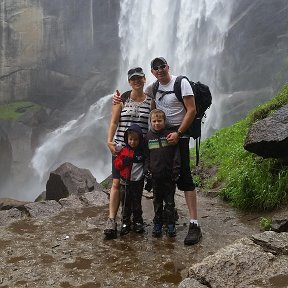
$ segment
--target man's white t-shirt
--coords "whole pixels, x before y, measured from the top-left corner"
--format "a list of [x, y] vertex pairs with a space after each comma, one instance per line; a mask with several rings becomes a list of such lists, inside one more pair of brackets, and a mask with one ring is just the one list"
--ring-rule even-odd
[[[153, 82], [146, 87], [145, 92], [149, 95], [155, 100], [157, 109], [161, 109], [166, 115], [167, 123], [168, 127], [178, 126], [181, 124], [184, 117], [186, 113], [186, 111], [182, 103], [176, 97], [175, 93], [165, 94], [163, 97], [161, 92], [157, 92], [155, 99], [152, 91], [153, 87]], [[190, 84], [187, 79], [183, 78], [181, 81], [181, 85], [182, 97], [194, 95], [192, 88]], [[173, 91], [175, 81], [177, 77], [172, 75], [171, 80], [168, 84], [164, 85], [160, 83], [159, 84], [158, 90], [165, 91]]]

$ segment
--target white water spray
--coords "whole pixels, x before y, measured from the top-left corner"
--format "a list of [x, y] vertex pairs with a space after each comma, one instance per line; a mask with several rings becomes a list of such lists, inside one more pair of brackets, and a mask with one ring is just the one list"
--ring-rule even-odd
[[90, 107], [89, 111], [85, 114], [80, 115], [77, 119], [70, 121], [65, 125], [48, 134], [42, 145], [37, 148], [31, 162], [32, 166], [42, 181], [46, 182], [48, 173], [60, 165], [65, 162], [70, 162], [79, 167], [85, 168], [90, 170], [92, 174], [97, 176], [97, 182], [102, 180], [110, 173], [106, 169], [107, 160], [103, 151], [107, 150], [106, 145], [106, 133], [109, 122], [109, 112], [111, 109], [111, 99], [112, 95], [107, 95], [99, 100]]

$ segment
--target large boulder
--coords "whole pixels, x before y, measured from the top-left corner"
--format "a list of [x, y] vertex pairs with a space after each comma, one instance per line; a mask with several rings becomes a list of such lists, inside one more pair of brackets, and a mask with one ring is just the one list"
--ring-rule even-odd
[[221, 249], [213, 255], [207, 257], [201, 262], [193, 265], [189, 270], [189, 278], [182, 281], [179, 287], [197, 287], [192, 280], [196, 280], [207, 287], [216, 288], [236, 287], [240, 288], [270, 287], [274, 287], [272, 283], [282, 282], [287, 284], [288, 266], [288, 233], [278, 233], [270, 231], [254, 235], [250, 238], [243, 238], [228, 246]]
[[262, 120], [255, 122], [251, 127], [249, 131], [245, 140], [244, 147], [247, 151], [252, 152], [256, 154], [265, 158], [284, 158], [288, 157], [288, 105], [285, 105], [280, 109], [276, 112], [270, 116]]
[[94, 190], [102, 190], [102, 186], [96, 182], [96, 179], [88, 169], [79, 168], [70, 163], [66, 162], [59, 167], [54, 171], [51, 172], [48, 180], [46, 184], [46, 199], [59, 201], [61, 198], [65, 198], [72, 194], [81, 195], [87, 192], [90, 192]]

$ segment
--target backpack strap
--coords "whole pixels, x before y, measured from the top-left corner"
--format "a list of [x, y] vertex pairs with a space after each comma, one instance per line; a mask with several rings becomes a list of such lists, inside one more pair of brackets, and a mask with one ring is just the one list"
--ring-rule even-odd
[[121, 95], [121, 99], [124, 106], [125, 103], [130, 97], [132, 90], [128, 90], [130, 91], [127, 91], [122, 94]]
[[159, 82], [157, 79], [152, 85], [152, 93], [155, 100], [156, 96], [159, 86]]
[[185, 107], [182, 95], [181, 86], [181, 82], [183, 78], [187, 79], [188, 82], [190, 82], [188, 78], [185, 76], [179, 75], [181, 76], [177, 76], [177, 77], [174, 84], [174, 92], [179, 102], [183, 103], [183, 104], [186, 110], [186, 107]]

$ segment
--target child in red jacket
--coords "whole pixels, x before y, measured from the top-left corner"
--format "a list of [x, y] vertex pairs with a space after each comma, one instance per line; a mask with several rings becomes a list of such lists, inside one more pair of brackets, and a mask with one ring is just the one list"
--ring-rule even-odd
[[[144, 233], [144, 225], [142, 215], [143, 214], [141, 201], [142, 197], [144, 182], [143, 167], [144, 163], [143, 140], [142, 130], [137, 124], [133, 124], [125, 131], [124, 140], [126, 146], [121, 149], [114, 160], [114, 167], [119, 170], [121, 179], [120, 180], [120, 190], [122, 210], [122, 223], [120, 235], [124, 235], [130, 232], [132, 224], [133, 222], [133, 230], [138, 233]], [[131, 222], [131, 216], [133, 216], [132, 223]]]

